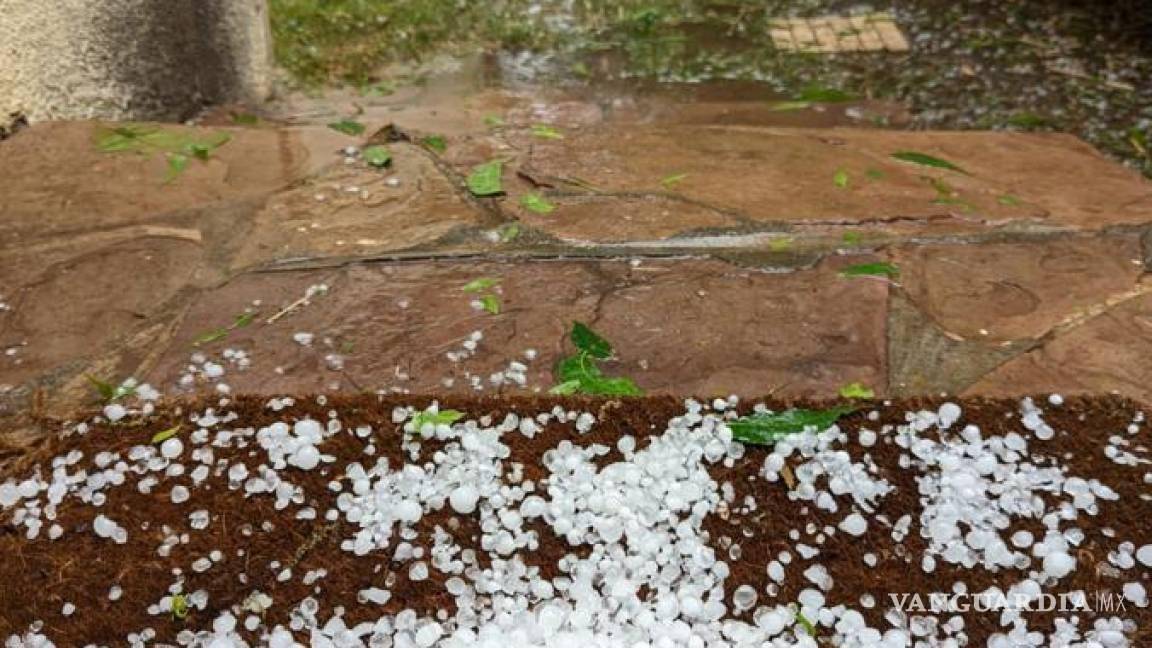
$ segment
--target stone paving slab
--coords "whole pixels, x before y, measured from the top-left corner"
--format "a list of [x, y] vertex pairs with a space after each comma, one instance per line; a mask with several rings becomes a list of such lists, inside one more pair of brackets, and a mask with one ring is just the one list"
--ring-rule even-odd
[[[566, 336], [574, 320], [586, 321], [615, 344], [620, 359], [605, 366], [609, 373], [630, 376], [651, 393], [815, 395], [833, 393], [844, 384], [857, 381], [884, 391], [886, 285], [876, 282], [839, 278], [832, 263], [812, 270], [778, 274], [738, 268], [719, 261], [687, 259], [662, 261], [433, 262], [360, 265], [334, 271], [260, 273], [245, 275], [197, 300], [148, 379], [159, 385], [176, 385], [195, 350], [203, 351], [219, 362], [225, 347], [245, 350], [252, 357], [252, 369], [228, 373], [224, 379], [234, 390], [283, 393], [322, 391], [333, 389], [473, 393], [472, 375], [488, 393], [495, 390], [488, 377], [515, 360], [529, 365], [527, 391], [552, 387], [552, 368], [561, 356], [572, 351]], [[196, 348], [193, 343], [206, 332], [224, 326], [259, 299], [261, 320], [321, 282], [332, 288], [308, 306], [269, 325], [258, 323], [234, 331], [227, 339]], [[468, 281], [485, 276], [500, 278], [501, 313], [495, 316], [472, 306], [473, 296], [460, 290]], [[484, 332], [476, 356], [454, 363], [446, 358], [476, 330]], [[292, 341], [298, 331], [316, 336], [310, 347]], [[539, 354], [532, 360], [524, 354], [531, 348]]]
[[1025, 243], [986, 243], [979, 245], [900, 246], [893, 251], [893, 259], [901, 269], [900, 283], [910, 300], [945, 332], [958, 339], [979, 340], [988, 343], [1039, 338], [1082, 311], [1132, 290], [1144, 271], [1141, 243], [1137, 235], [1065, 238]]
[[[1008, 133], [899, 132], [838, 129], [817, 130], [739, 127], [658, 127], [581, 129], [556, 140], [534, 139], [530, 133], [507, 134], [508, 148], [517, 153], [516, 170], [527, 183], [510, 189], [510, 201], [531, 188], [563, 195], [673, 196], [750, 224], [827, 224], [856, 227], [895, 221], [928, 225], [941, 220], [952, 221], [954, 231], [986, 232], [994, 228], [1035, 228], [1085, 230], [1145, 222], [1152, 213], [1152, 185], [1135, 173], [1107, 161], [1077, 141], [1063, 136]], [[891, 156], [900, 151], [915, 151], [946, 160], [968, 171], [963, 173], [901, 162]], [[501, 151], [492, 137], [456, 157], [462, 173], [481, 158], [513, 154]], [[564, 222], [565, 237], [572, 237], [573, 220], [561, 208], [553, 213], [553, 222]], [[591, 223], [581, 240], [599, 240], [600, 224]], [[848, 186], [838, 187], [834, 179], [843, 170]], [[670, 212], [666, 227], [674, 229], [678, 213]], [[637, 226], [634, 237], [647, 233]], [[1088, 174], [1094, 182], [1081, 182]]]
[[[197, 349], [217, 359], [227, 346], [252, 352], [253, 369], [226, 374], [237, 391], [411, 390], [469, 392], [475, 375], [489, 392], [488, 377], [535, 347], [528, 388], [547, 388], [572, 320], [591, 320], [622, 352], [610, 369], [657, 393], [833, 396], [844, 383], [862, 382], [882, 393], [1017, 393], [1030, 390], [1110, 390], [1147, 398], [1144, 277], [1149, 258], [1150, 184], [1068, 137], [993, 133], [929, 133], [663, 124], [622, 127], [570, 104], [557, 108], [562, 139], [540, 138], [525, 124], [553, 113], [541, 105], [515, 125], [483, 131], [462, 129], [442, 156], [408, 142], [390, 142], [394, 163], [382, 170], [344, 161], [343, 147], [366, 142], [324, 128], [242, 129], [206, 164], [195, 163], [175, 184], [163, 185], [163, 159], [99, 153], [93, 147], [94, 124], [40, 124], [1, 144], [0, 314], [0, 415], [23, 411], [44, 400], [58, 414], [92, 400], [85, 373], [111, 379], [136, 374], [173, 389]], [[192, 343], [253, 306], [265, 317], [323, 281], [332, 293], [273, 324], [254, 323], [198, 348]], [[469, 195], [463, 182], [471, 167], [492, 159], [504, 159], [506, 196], [478, 199]], [[485, 274], [501, 275], [501, 315], [475, 310], [460, 285]], [[835, 268], [875, 257], [890, 260], [902, 269], [897, 281], [840, 278]], [[890, 158], [896, 150], [915, 150], [951, 161], [969, 173], [914, 166]], [[483, 352], [456, 365], [445, 358], [472, 330], [484, 330]], [[535, 213], [519, 203], [528, 191], [540, 192], [557, 206], [550, 214]], [[317, 335], [310, 348], [291, 341], [298, 330]], [[492, 238], [511, 224], [523, 230], [519, 237]], [[840, 169], [848, 175], [847, 187], [833, 181]]]
[[981, 379], [964, 392], [968, 395], [996, 395], [1052, 392], [1063, 393], [1118, 393], [1146, 402], [1152, 402], [1152, 303], [1151, 286], [1143, 284], [1133, 296], [1078, 325], [1069, 328], [1042, 346], [1007, 362]]
[[161, 218], [207, 205], [260, 197], [309, 175], [321, 165], [331, 163], [331, 153], [338, 150], [340, 139], [335, 132], [312, 128], [285, 130], [252, 128], [197, 129], [165, 124], [165, 131], [203, 135], [226, 132], [232, 140], [215, 150], [208, 161], [194, 160], [178, 178], [166, 183], [167, 161], [163, 154], [111, 153], [97, 150], [97, 136], [107, 126], [93, 122], [51, 122], [24, 129], [4, 143], [0, 163], [0, 178], [4, 178], [4, 190], [0, 192], [0, 249], [24, 246], [35, 241], [53, 241], [74, 233], [106, 230], [155, 222]]
[[256, 214], [232, 265], [237, 269], [290, 258], [371, 255], [429, 244], [456, 230], [494, 225], [494, 221], [484, 210], [466, 201], [464, 192], [436, 166], [430, 155], [413, 145], [393, 144], [389, 147], [394, 159], [388, 169], [375, 169], [360, 163], [336, 166], [271, 197]]

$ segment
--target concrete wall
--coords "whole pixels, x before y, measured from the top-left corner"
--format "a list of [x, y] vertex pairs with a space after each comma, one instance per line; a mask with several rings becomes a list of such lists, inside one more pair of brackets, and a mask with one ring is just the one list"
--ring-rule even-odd
[[271, 40], [266, 0], [0, 0], [0, 120], [17, 111], [34, 120], [81, 118], [181, 120], [193, 115], [203, 104], [233, 101], [259, 101], [269, 97], [272, 87]]

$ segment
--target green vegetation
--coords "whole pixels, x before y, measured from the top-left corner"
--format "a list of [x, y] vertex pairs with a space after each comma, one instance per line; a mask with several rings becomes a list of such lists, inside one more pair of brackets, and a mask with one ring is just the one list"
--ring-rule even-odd
[[603, 374], [598, 362], [612, 358], [613, 349], [610, 343], [581, 322], [575, 322], [570, 334], [570, 338], [577, 351], [575, 355], [565, 357], [557, 364], [556, 373], [557, 384], [548, 392], [555, 395], [569, 395], [576, 394], [618, 396], [638, 396], [644, 393], [631, 379], [620, 377], [608, 377]]
[[467, 178], [466, 183], [470, 192], [477, 197], [486, 197], [499, 195], [504, 193], [502, 182], [503, 162], [495, 160], [475, 166]]
[[759, 445], [771, 445], [785, 437], [812, 428], [822, 431], [831, 426], [843, 416], [855, 411], [854, 407], [838, 406], [823, 410], [793, 409], [775, 413], [759, 413], [744, 417], [728, 423], [733, 432], [733, 438], [744, 443]]
[[127, 382], [115, 384], [102, 380], [86, 373], [85, 377], [99, 395], [103, 402], [110, 403], [136, 394], [136, 386]]
[[887, 262], [876, 262], [872, 263], [855, 264], [844, 268], [840, 271], [840, 276], [845, 277], [876, 276], [891, 278], [895, 278], [899, 276], [899, 268], [894, 264]]

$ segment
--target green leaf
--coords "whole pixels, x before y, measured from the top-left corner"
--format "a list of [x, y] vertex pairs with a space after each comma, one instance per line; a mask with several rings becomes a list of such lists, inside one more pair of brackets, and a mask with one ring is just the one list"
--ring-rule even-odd
[[85, 377], [88, 381], [95, 389], [102, 399], [107, 402], [113, 401], [115, 397], [116, 387], [110, 383], [99, 379], [86, 373]]
[[817, 630], [813, 623], [804, 616], [801, 612], [797, 611], [796, 614], [796, 621], [805, 631], [810, 637], [816, 637]]
[[578, 380], [571, 380], [560, 383], [549, 389], [548, 393], [552, 395], [574, 395], [579, 389], [582, 382]]
[[229, 330], [225, 328], [219, 328], [201, 335], [193, 341], [193, 346], [199, 346], [212, 343], [228, 337]]
[[844, 398], [851, 399], [871, 399], [875, 397], [875, 391], [858, 382], [854, 382], [843, 386], [839, 390], [839, 395]]
[[549, 214], [555, 210], [555, 205], [549, 201], [539, 193], [528, 193], [523, 196], [520, 201], [521, 206], [530, 211], [540, 214]]
[[833, 180], [836, 187], [843, 189], [849, 187], [849, 174], [844, 169], [838, 169], [834, 175]]
[[857, 245], [861, 243], [863, 238], [861, 233], [853, 231], [847, 231], [842, 235], [842, 239], [846, 244], [853, 245]]
[[868, 168], [865, 172], [866, 177], [872, 180], [879, 180], [885, 178], [886, 174], [881, 170], [873, 168]]
[[435, 135], [430, 135], [421, 139], [420, 142], [426, 148], [439, 154], [446, 152], [447, 146], [447, 142], [443, 136]]
[[365, 162], [369, 165], [378, 168], [382, 168], [388, 166], [392, 160], [392, 156], [389, 150], [385, 147], [381, 145], [372, 145], [363, 149], [362, 156]]
[[346, 135], [353, 136], [357, 136], [361, 135], [365, 132], [366, 128], [363, 124], [351, 119], [343, 119], [339, 121], [330, 123], [327, 126], [331, 129]]
[[501, 311], [501, 303], [498, 297], [492, 294], [488, 294], [481, 297], [479, 301], [480, 301], [484, 309], [491, 314], [498, 315]]
[[874, 276], [885, 276], [892, 278], [899, 276], [899, 268], [894, 264], [887, 262], [875, 262], [852, 265], [844, 268], [840, 272], [841, 277]]
[[688, 173], [680, 173], [664, 177], [661, 181], [662, 186], [667, 189], [672, 189], [688, 177]]
[[778, 112], [802, 110], [810, 108], [813, 103], [806, 101], [778, 101], [770, 103], [769, 110]]
[[232, 328], [242, 328], [251, 324], [259, 314], [255, 311], [249, 311], [236, 316], [232, 326]]
[[824, 87], [816, 85], [809, 85], [803, 89], [793, 98], [798, 101], [816, 103], [841, 103], [855, 100], [857, 97], [850, 93], [836, 88]]
[[638, 396], [643, 395], [643, 392], [631, 379], [620, 377], [614, 378], [599, 378], [580, 383], [580, 388], [584, 393], [592, 395], [613, 396]]
[[532, 125], [532, 135], [545, 139], [558, 140], [564, 139], [564, 135], [552, 126], [542, 124]]
[[85, 377], [93, 386], [104, 401], [110, 403], [136, 393], [136, 386], [128, 386], [124, 384], [116, 385], [99, 379], [86, 373]]
[[174, 594], [171, 599], [170, 607], [173, 618], [181, 620], [187, 617], [189, 611], [189, 607], [187, 599], [183, 594]]
[[775, 252], [783, 252], [792, 248], [795, 240], [791, 237], [779, 237], [770, 239], [768, 243], [769, 249]]
[[418, 413], [413, 417], [412, 422], [413, 428], [418, 431], [426, 424], [431, 424], [435, 426], [442, 425], [450, 425], [464, 417], [464, 413], [454, 410], [441, 410], [437, 412], [423, 411]]
[[824, 410], [792, 409], [777, 413], [760, 413], [742, 417], [728, 424], [732, 430], [734, 439], [747, 443], [762, 445], [770, 445], [787, 436], [802, 432], [809, 428], [815, 428], [818, 432], [828, 429], [841, 417], [855, 410], [850, 407], [835, 407]]
[[578, 350], [587, 354], [595, 358], [604, 359], [610, 358], [613, 350], [611, 344], [593, 331], [586, 325], [580, 322], [574, 322], [570, 336], [573, 343]]
[[501, 226], [497, 231], [500, 241], [507, 243], [512, 241], [519, 237], [521, 231], [520, 226], [516, 223], [509, 223]]
[[1014, 195], [1010, 194], [1006, 194], [999, 196], [997, 200], [999, 204], [1007, 206], [1018, 206], [1022, 203], [1021, 199]]
[[464, 285], [461, 289], [465, 292], [475, 293], [490, 289], [501, 282], [501, 278], [486, 277], [482, 277], [473, 280]]
[[902, 151], [891, 154], [894, 159], [919, 165], [955, 171], [960, 173], [967, 174], [965, 170], [948, 161], [926, 154], [913, 151]]
[[603, 378], [602, 372], [591, 357], [586, 353], [582, 352], [575, 355], [564, 358], [559, 361], [556, 368], [557, 379], [562, 382], [575, 381], [581, 384], [593, 380]]
[[180, 153], [170, 153], [167, 155], [168, 163], [168, 171], [164, 181], [165, 184], [173, 182], [186, 170], [190, 160], [188, 156]]
[[467, 185], [469, 190], [473, 195], [481, 197], [498, 195], [503, 193], [502, 182], [502, 173], [503, 163], [497, 159], [474, 167], [467, 179]]
[[484, 124], [490, 128], [498, 128], [505, 125], [504, 119], [499, 116], [495, 115], [489, 115], [484, 118]]
[[182, 426], [178, 424], [178, 425], [156, 433], [151, 439], [151, 444], [159, 444], [177, 435], [180, 431]]

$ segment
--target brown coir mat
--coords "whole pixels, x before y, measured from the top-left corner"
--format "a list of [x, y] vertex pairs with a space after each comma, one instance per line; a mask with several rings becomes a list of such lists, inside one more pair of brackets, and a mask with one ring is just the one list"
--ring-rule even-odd
[[[278, 510], [270, 496], [249, 496], [227, 487], [227, 476], [214, 473], [196, 488], [188, 502], [172, 503], [167, 487], [144, 493], [133, 483], [103, 490], [108, 499], [98, 508], [74, 498], [66, 499], [36, 539], [29, 540], [5, 510], [0, 545], [0, 640], [34, 626], [59, 646], [126, 645], [130, 634], [151, 629], [157, 642], [174, 642], [181, 630], [206, 630], [222, 610], [243, 608], [252, 591], [266, 592], [276, 603], [259, 613], [264, 628], [289, 624], [292, 607], [309, 595], [319, 599], [327, 612], [342, 605], [348, 626], [406, 609], [430, 616], [454, 613], [454, 598], [445, 591], [446, 575], [434, 569], [420, 582], [410, 581], [408, 561], [383, 550], [359, 558], [339, 546], [355, 533], [350, 523], [324, 519], [338, 495], [330, 486], [349, 462], [363, 461], [366, 442], [394, 467], [410, 460], [399, 443], [404, 431], [392, 420], [395, 406], [426, 407], [433, 398], [408, 396], [304, 397], [280, 412], [267, 408], [267, 398], [239, 397], [222, 407], [215, 401], [163, 405], [148, 418], [92, 424], [86, 434], [46, 440], [39, 449], [5, 466], [0, 482], [25, 479], [36, 468], [50, 475], [54, 458], [80, 453], [76, 466], [90, 464], [103, 452], [125, 457], [132, 446], [147, 444], [155, 433], [188, 423], [189, 414], [214, 406], [217, 417], [234, 412], [236, 419], [219, 427], [253, 428], [308, 417], [324, 421], [335, 411], [346, 430], [369, 424], [374, 432], [367, 441], [350, 432], [326, 438], [321, 448], [338, 459], [325, 468], [291, 475], [306, 501]], [[1048, 441], [1028, 440], [1037, 465], [1052, 457], [1071, 474], [1104, 482], [1120, 495], [1115, 501], [1100, 501], [1098, 513], [1077, 520], [1086, 537], [1076, 549], [1077, 569], [1058, 584], [1057, 590], [1119, 593], [1126, 582], [1140, 581], [1152, 589], [1146, 567], [1117, 569], [1108, 558], [1123, 543], [1152, 544], [1152, 506], [1147, 464], [1121, 465], [1105, 454], [1105, 447], [1142, 417], [1140, 405], [1117, 398], [1071, 398], [1057, 408], [1037, 398], [1057, 436]], [[902, 448], [887, 442], [866, 449], [851, 442], [844, 447], [856, 460], [866, 451], [894, 490], [881, 500], [873, 517], [913, 516], [911, 531], [901, 543], [893, 540], [890, 527], [872, 523], [860, 538], [842, 532], [825, 538], [815, 559], [835, 578], [826, 603], [860, 610], [872, 628], [887, 629], [891, 594], [949, 592], [960, 581], [973, 593], [995, 585], [1005, 589], [1027, 576], [1027, 570], [961, 569], [943, 562], [930, 574], [919, 568], [926, 541], [918, 533], [921, 504], [916, 471], [901, 467]], [[718, 462], [709, 469], [715, 481], [732, 486], [738, 507], [707, 517], [707, 540], [730, 568], [726, 592], [745, 584], [756, 587], [761, 605], [788, 604], [813, 585], [800, 576], [805, 560], [799, 556], [773, 597], [766, 594], [768, 563], [813, 537], [812, 529], [834, 527], [845, 518], [789, 497], [788, 485], [759, 478], [768, 449], [749, 445], [745, 456], [728, 467]], [[439, 406], [465, 412], [470, 419], [550, 411], [555, 406], [593, 413], [599, 421], [591, 432], [577, 436], [570, 425], [549, 424], [533, 438], [513, 435], [507, 465], [522, 464], [523, 479], [540, 480], [548, 476], [540, 457], [563, 441], [579, 445], [602, 444], [613, 448], [600, 462], [620, 460], [615, 441], [623, 434], [644, 438], [664, 431], [669, 420], [684, 413], [684, 402], [668, 397], [617, 400], [502, 398], [441, 398]], [[862, 426], [873, 430], [905, 423], [907, 412], [937, 408], [944, 401], [928, 399], [865, 403], [839, 422], [852, 440]], [[978, 425], [985, 436], [1020, 431], [1019, 400], [956, 400], [963, 408], [961, 423]], [[461, 545], [478, 542], [479, 519], [444, 509], [427, 513], [415, 526], [426, 552], [435, 527], [448, 531]], [[539, 523], [540, 549], [519, 556], [547, 579], [559, 575], [563, 556], [582, 553]], [[1081, 630], [1090, 629], [1095, 617], [1119, 616], [1136, 622], [1127, 632], [1133, 646], [1152, 646], [1152, 613], [1129, 602], [1125, 611], [1079, 613]], [[207, 606], [180, 616], [148, 612], [178, 579], [185, 590], [209, 592]], [[960, 612], [969, 645], [981, 646], [1002, 629], [998, 613]], [[268, 458], [255, 444], [216, 450], [214, 462], [245, 463], [251, 471]], [[102, 512], [128, 530], [128, 541], [120, 545], [93, 533], [94, 516]], [[1055, 612], [1026, 614], [1030, 628], [1051, 633]], [[393, 594], [385, 604], [362, 600], [359, 591], [384, 588]], [[1135, 434], [1128, 450], [1147, 459], [1148, 433]], [[203, 530], [190, 529], [192, 516], [206, 510], [211, 522]], [[1006, 529], [1004, 535], [1023, 529], [1044, 536], [1039, 520]], [[204, 572], [192, 568], [196, 559], [223, 556]], [[47, 538], [47, 525], [58, 524], [65, 533], [55, 541]], [[302, 505], [319, 511], [315, 519], [299, 519]], [[168, 537], [181, 540], [168, 552], [158, 551]], [[261, 634], [237, 628], [254, 645]], [[860, 604], [869, 594], [877, 602], [869, 609]], [[865, 565], [864, 554], [877, 556], [875, 566]], [[305, 574], [327, 574], [306, 584]], [[800, 404], [769, 403], [773, 409]]]

